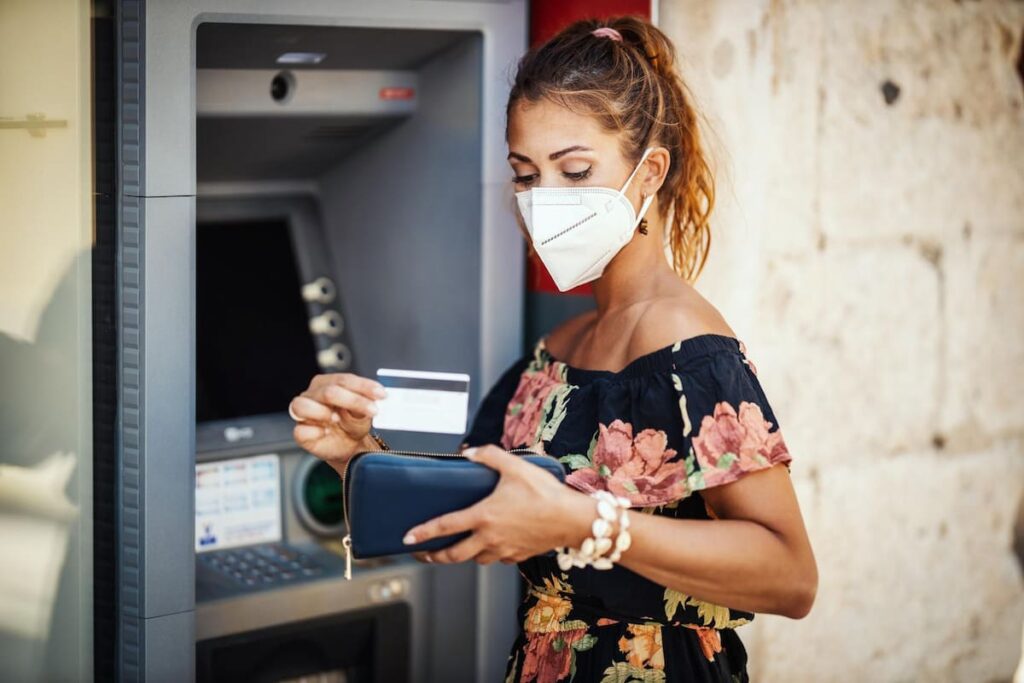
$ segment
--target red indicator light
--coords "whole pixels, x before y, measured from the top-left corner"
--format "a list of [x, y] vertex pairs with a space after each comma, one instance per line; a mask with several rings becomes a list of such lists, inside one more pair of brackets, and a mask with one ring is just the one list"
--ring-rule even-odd
[[383, 100], [410, 100], [415, 98], [415, 89], [410, 87], [382, 87], [379, 92], [379, 98]]

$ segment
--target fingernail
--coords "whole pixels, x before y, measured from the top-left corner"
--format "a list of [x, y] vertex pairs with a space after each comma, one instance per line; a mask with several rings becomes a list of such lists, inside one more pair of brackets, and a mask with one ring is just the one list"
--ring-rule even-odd
[[387, 396], [387, 392], [385, 390], [382, 386], [378, 386], [374, 388], [374, 395], [380, 398], [383, 398]]
[[415, 543], [416, 541], [415, 535], [411, 533], [407, 533], [403, 538], [403, 544], [409, 545]]
[[474, 459], [476, 452], [476, 447], [471, 447], [462, 451], [462, 454], [469, 459]]
[[371, 415], [375, 415], [378, 413], [378, 409], [376, 405], [377, 404], [371, 403], [368, 408], [369, 411]]

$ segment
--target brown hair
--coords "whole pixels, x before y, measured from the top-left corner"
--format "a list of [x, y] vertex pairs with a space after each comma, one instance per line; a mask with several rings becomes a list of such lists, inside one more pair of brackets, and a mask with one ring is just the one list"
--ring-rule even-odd
[[[624, 133], [623, 154], [637, 164], [646, 146], [663, 145], [671, 155], [670, 166], [657, 198], [664, 219], [672, 208], [672, 219], [667, 231], [676, 273], [694, 282], [705, 265], [711, 241], [708, 219], [714, 203], [714, 179], [698, 134], [697, 113], [690, 102], [689, 90], [675, 69], [675, 47], [663, 32], [639, 17], [623, 16], [600, 20], [592, 19], [575, 21], [546, 42], [528, 51], [520, 60], [506, 110], [506, 122], [517, 100], [536, 102], [545, 97], [568, 108], [597, 116], [605, 130]], [[600, 27], [614, 28], [622, 37], [621, 41], [591, 34]]]

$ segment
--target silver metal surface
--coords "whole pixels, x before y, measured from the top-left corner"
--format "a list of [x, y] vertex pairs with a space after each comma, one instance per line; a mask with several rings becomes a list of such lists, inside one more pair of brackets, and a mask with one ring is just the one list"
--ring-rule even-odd
[[[232, 119], [256, 116], [282, 117], [320, 115], [338, 117], [406, 116], [415, 111], [418, 80], [415, 72], [366, 70], [316, 70], [250, 69], [198, 69], [196, 79], [196, 115], [202, 117], [223, 117]], [[274, 78], [288, 86], [282, 97], [275, 99], [272, 94]], [[390, 89], [398, 96], [382, 97]]]
[[429, 653], [436, 648], [435, 633], [430, 627], [432, 568], [407, 559], [380, 566], [370, 566], [356, 562], [352, 580], [346, 581], [340, 575], [285, 587], [256, 591], [235, 597], [198, 603], [196, 610], [196, 642], [273, 627], [394, 602], [403, 602], [409, 605], [412, 617], [409, 666], [411, 683], [431, 683]]
[[339, 575], [292, 585], [254, 591], [229, 598], [200, 602], [196, 609], [196, 640], [202, 640], [240, 633], [372, 606], [382, 602], [399, 600], [409, 602], [415, 612], [426, 608], [425, 596], [430, 584], [425, 574], [430, 568], [413, 561], [405, 560], [378, 567], [368, 567], [358, 561], [354, 563], [353, 578], [347, 582]]
[[[379, 62], [362, 67], [415, 69], [421, 80], [416, 114], [370, 141], [381, 149], [337, 142], [353, 163], [317, 168], [314, 179], [339, 242], [330, 244], [334, 279], [344, 300], [366, 267], [395, 277], [373, 280], [378, 298], [382, 284], [391, 285], [387, 307], [370, 302], [344, 313], [352, 328], [384, 330], [408, 358], [420, 353], [462, 364], [469, 358], [481, 388], [489, 387], [522, 349], [523, 246], [512, 216], [503, 131], [509, 72], [526, 45], [526, 2], [428, 2], [421, 0], [295, 0], [187, 0], [149, 3], [125, 0], [118, 4], [119, 38], [119, 355], [121, 371], [118, 500], [120, 617], [118, 663], [121, 680], [191, 680], [194, 622], [203, 634], [214, 632], [226, 612], [250, 626], [277, 617], [261, 614], [293, 605], [314, 610], [356, 603], [354, 593], [330, 590], [331, 582], [305, 584], [259, 596], [248, 606], [234, 601], [218, 613], [205, 603], [194, 616], [193, 494], [195, 435], [206, 431], [195, 426], [194, 330], [197, 33], [206, 25], [219, 24], [238, 33], [253, 27], [319, 27], [322, 31], [383, 29], [408, 30], [420, 38], [348, 52]], [[497, 680], [515, 627], [516, 583], [508, 566], [480, 570], [473, 564], [431, 573], [425, 602], [414, 611], [414, 649], [431, 651], [426, 680]], [[367, 194], [357, 180], [377, 186], [365, 216], [348, 227], [336, 217], [352, 215], [351, 208], [331, 201], [343, 191]], [[414, 258], [431, 278], [431, 307], [409, 296], [425, 292], [403, 259]], [[390, 202], [388, 220], [379, 222], [380, 192], [399, 185], [409, 202]], [[373, 336], [354, 337], [354, 357], [375, 361]], [[285, 442], [287, 423], [268, 421], [272, 433], [260, 450]], [[259, 182], [308, 182], [311, 176], [267, 173]], [[246, 427], [258, 438], [262, 424], [229, 425], [243, 430], [225, 448], [241, 445]], [[461, 645], [458, 658], [451, 658], [437, 634]], [[435, 226], [452, 230], [456, 239], [439, 241]], [[476, 37], [453, 46], [451, 31]], [[438, 287], [437, 274], [459, 274]], [[205, 180], [231, 183], [239, 179], [226, 175]], [[425, 49], [435, 37], [442, 55]], [[458, 105], [467, 93], [474, 95], [471, 107]], [[405, 212], [414, 203], [431, 209]], [[209, 67], [234, 68], [230, 60]], [[398, 266], [380, 263], [384, 253]]]

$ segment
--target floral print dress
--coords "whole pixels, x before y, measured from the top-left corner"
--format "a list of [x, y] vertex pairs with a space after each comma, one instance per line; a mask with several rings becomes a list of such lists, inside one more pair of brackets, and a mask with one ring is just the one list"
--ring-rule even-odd
[[[605, 489], [632, 502], [633, 513], [706, 520], [715, 516], [698, 492], [782, 463], [789, 469], [790, 455], [742, 341], [725, 335], [704, 334], [681, 340], [640, 357], [618, 372], [573, 367], [551, 356], [542, 336], [530, 351], [508, 368], [483, 400], [464, 441], [466, 445], [498, 444], [505, 448], [527, 447], [557, 457], [564, 465], [568, 484], [585, 493]], [[754, 619], [753, 613], [707, 602], [661, 585], [617, 564], [610, 570], [574, 567], [562, 572], [552, 551], [517, 564], [528, 589], [517, 613], [521, 629], [509, 653], [505, 682], [563, 682], [608, 683], [682, 681], [739, 683], [748, 681], [745, 649], [734, 629]]]

